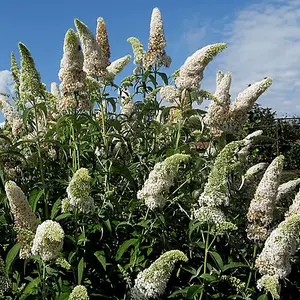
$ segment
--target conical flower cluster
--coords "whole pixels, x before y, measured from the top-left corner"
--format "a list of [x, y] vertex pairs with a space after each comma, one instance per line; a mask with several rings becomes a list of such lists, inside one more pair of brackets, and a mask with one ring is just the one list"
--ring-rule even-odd
[[134, 108], [134, 104], [132, 98], [128, 89], [126, 89], [120, 91], [121, 105], [121, 109], [120, 113], [128, 117], [129, 117], [132, 115]]
[[178, 171], [179, 164], [185, 162], [189, 160], [190, 156], [185, 154], [174, 154], [166, 159], [162, 162], [155, 165], [153, 170], [150, 173], [148, 178], [145, 182], [143, 187], [137, 194], [137, 198], [145, 201], [145, 203], [150, 209], [161, 208], [165, 205], [170, 187], [174, 184], [174, 181]]
[[17, 63], [14, 53], [12, 51], [11, 56], [11, 71], [12, 77], [15, 83], [14, 88], [16, 95], [19, 99], [20, 94], [19, 96], [20, 79], [20, 70]]
[[64, 232], [62, 228], [59, 223], [51, 220], [47, 220], [38, 226], [33, 242], [31, 250], [34, 255], [40, 255], [43, 261], [47, 261], [46, 262], [55, 260], [58, 256], [60, 250], [62, 249], [64, 237]]
[[295, 197], [292, 204], [291, 205], [285, 215], [287, 217], [294, 215], [296, 215], [300, 214], [300, 190]]
[[134, 57], [134, 64], [142, 66], [144, 57], [145, 57], [146, 52], [143, 47], [143, 46], [140, 41], [136, 38], [135, 37], [131, 37], [127, 39], [127, 42], [130, 42], [132, 46]]
[[120, 73], [130, 61], [131, 57], [130, 55], [126, 55], [126, 56], [120, 58], [112, 62], [106, 69], [107, 72], [105, 76], [105, 79], [109, 81], [113, 81], [115, 79], [116, 75]]
[[83, 70], [83, 56], [80, 45], [79, 40], [75, 32], [70, 28], [65, 35], [64, 44], [64, 54], [60, 66], [59, 77], [62, 82], [60, 86], [61, 96], [61, 101], [59, 105], [59, 109], [66, 110], [70, 108], [75, 108], [78, 106], [89, 107], [89, 104], [87, 103], [86, 86], [85, 84], [86, 74]]
[[21, 245], [20, 257], [25, 258], [29, 257], [31, 253], [30, 250], [32, 242], [37, 226], [37, 221], [36, 217], [31, 208], [21, 188], [17, 186], [15, 182], [9, 180], [5, 185], [5, 189], [7, 197], [9, 201], [10, 208], [14, 218], [15, 228], [18, 234], [18, 240]]
[[97, 20], [96, 39], [98, 45], [99, 45], [101, 53], [101, 59], [104, 61], [100, 64], [102, 65], [106, 68], [107, 67], [110, 65], [110, 60], [109, 62], [110, 56], [110, 47], [108, 39], [108, 35], [106, 27], [106, 25], [103, 18], [99, 17]]
[[76, 171], [67, 188], [67, 192], [70, 205], [84, 213], [93, 212], [95, 209], [94, 203], [94, 199], [90, 195], [91, 189], [90, 185], [91, 181], [91, 178], [88, 173], [88, 169], [82, 168]]
[[3, 260], [1, 256], [0, 257], [0, 298], [1, 296], [3, 297], [5, 292], [11, 287], [11, 282], [7, 274], [5, 269], [5, 265]]
[[300, 225], [300, 214], [292, 215], [288, 217], [282, 222], [278, 226], [270, 235], [266, 241], [263, 250], [256, 260], [256, 266], [263, 277], [257, 281], [257, 285], [259, 289], [264, 289], [272, 294], [274, 299], [279, 299], [280, 289], [280, 285], [279, 280], [287, 277], [291, 271], [291, 266], [290, 261], [292, 256], [295, 254], [299, 239]]
[[276, 201], [276, 203], [280, 202], [283, 199], [288, 195], [294, 191], [298, 186], [300, 184], [300, 180], [298, 177], [298, 179], [287, 181], [289, 182], [284, 183], [279, 186]]
[[19, 43], [19, 47], [21, 58], [20, 83], [20, 87], [19, 89], [21, 101], [24, 105], [28, 103], [32, 104], [36, 102], [43, 97], [45, 92], [45, 88], [42, 83], [39, 72], [36, 70], [34, 61], [29, 50], [23, 43]]
[[251, 85], [238, 95], [234, 103], [230, 107], [230, 96], [231, 74], [226, 72], [225, 76], [222, 72], [217, 72], [215, 98], [211, 103], [204, 121], [209, 127], [210, 131], [213, 136], [219, 136], [224, 132], [231, 133], [236, 135], [239, 134], [243, 126], [254, 103], [257, 101], [258, 97], [264, 93], [272, 83], [272, 79], [268, 77]]
[[23, 125], [23, 121], [20, 116], [18, 112], [16, 110], [8, 101], [8, 100], [0, 96], [0, 110], [1, 112], [4, 116], [7, 121], [7, 122], [11, 127], [13, 136], [17, 136], [22, 131]]
[[87, 291], [85, 287], [81, 285], [77, 285], [72, 291], [69, 297], [69, 300], [88, 300], [90, 299], [88, 295]]
[[268, 235], [269, 231], [269, 226], [273, 219], [273, 215], [275, 207], [279, 184], [283, 167], [284, 156], [279, 156], [274, 159], [265, 172], [265, 173], [258, 186], [253, 199], [250, 204], [247, 216], [249, 222], [247, 231], [249, 239], [257, 241], [262, 241], [266, 239]]
[[171, 63], [171, 57], [167, 56], [165, 51], [166, 43], [162, 18], [160, 10], [158, 8], [154, 8], [152, 12], [151, 20], [150, 25], [150, 33], [148, 47], [148, 51], [144, 57], [143, 61], [143, 65], [146, 69], [150, 66], [154, 64], [159, 67], [162, 65], [169, 67]]
[[169, 280], [174, 269], [176, 263], [180, 261], [186, 262], [189, 260], [184, 253], [178, 250], [172, 250], [165, 253], [158, 258], [155, 262], [150, 265], [150, 267], [139, 273], [135, 281], [135, 285], [131, 291], [131, 300], [144, 300], [157, 299], [164, 294], [167, 284]]
[[225, 49], [227, 45], [223, 43], [209, 45], [197, 51], [192, 55], [186, 59], [185, 63], [181, 67], [178, 76], [175, 81], [177, 87], [183, 89], [191, 89], [200, 90], [200, 82], [203, 78], [203, 72], [205, 68], [212, 59], [219, 53]]

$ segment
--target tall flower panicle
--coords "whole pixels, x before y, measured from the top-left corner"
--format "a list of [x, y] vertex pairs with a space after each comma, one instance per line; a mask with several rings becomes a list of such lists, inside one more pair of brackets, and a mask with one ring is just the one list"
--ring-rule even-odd
[[61, 97], [61, 95], [58, 84], [56, 82], [52, 82], [51, 85], [51, 94], [58, 100], [56, 101], [60, 101]]
[[64, 237], [64, 232], [60, 224], [54, 221], [50, 220], [46, 220], [41, 224], [37, 228], [33, 243], [31, 250], [34, 255], [40, 255], [43, 261], [47, 261], [46, 262], [55, 260], [58, 256], [60, 250], [62, 249]]
[[7, 274], [5, 269], [5, 265], [3, 260], [1, 256], [0, 257], [0, 296], [4, 296], [4, 294], [11, 286], [11, 282]]
[[216, 99], [211, 101], [210, 105], [204, 120], [208, 126], [212, 135], [215, 136], [221, 136], [222, 132], [227, 130], [226, 117], [228, 115], [230, 104], [230, 95], [231, 77], [231, 73], [222, 74], [224, 73], [218, 71], [216, 78], [216, 90], [214, 94]]
[[77, 285], [72, 291], [69, 297], [69, 300], [88, 300], [90, 299], [88, 295], [87, 291], [85, 287], [81, 285]]
[[19, 87], [21, 102], [24, 104], [28, 103], [32, 103], [43, 97], [45, 89], [41, 81], [40, 75], [38, 71], [36, 70], [34, 61], [29, 50], [23, 43], [19, 43], [19, 47], [21, 58], [20, 82], [20, 89]]
[[87, 26], [87, 25], [76, 18], [74, 22], [78, 32], [82, 47], [84, 58], [84, 62], [83, 69], [89, 76], [96, 77], [100, 76], [106, 67], [106, 62], [102, 59], [103, 57], [100, 46], [98, 44], [93, 34]]
[[272, 84], [272, 78], [268, 77], [267, 78], [262, 80], [263, 81], [256, 82], [239, 94], [230, 109], [229, 116], [228, 125], [231, 132], [235, 134], [240, 132], [246, 120], [247, 120], [248, 114], [251, 109], [253, 105], [257, 100], [259, 96], [263, 94]]
[[0, 97], [0, 110], [1, 112], [4, 116], [7, 121], [7, 123], [11, 126], [12, 132], [13, 135], [16, 136], [22, 131], [23, 125], [23, 121], [20, 116], [16, 109], [8, 102], [9, 101], [1, 96]]
[[202, 206], [216, 207], [221, 206], [228, 206], [229, 204], [230, 193], [228, 183], [228, 179], [229, 175], [233, 173], [240, 164], [237, 155], [240, 149], [245, 145], [245, 140], [231, 142], [226, 145], [217, 157], [208, 178], [207, 184], [206, 182], [203, 193], [199, 196], [199, 205]]
[[180, 93], [175, 87], [170, 85], [166, 85], [166, 86], [161, 87], [160, 91], [160, 95], [162, 99], [168, 102], [173, 103], [178, 106], [180, 103]]
[[291, 271], [291, 264], [290, 262], [291, 258], [295, 253], [299, 239], [300, 225], [300, 214], [288, 217], [282, 222], [278, 226], [270, 235], [266, 241], [262, 251], [256, 260], [256, 266], [263, 277], [257, 281], [257, 285], [259, 289], [264, 289], [272, 294], [274, 299], [279, 299], [280, 289], [280, 285], [279, 280], [287, 277]]
[[143, 65], [147, 68], [153, 64], [155, 64], [158, 66], [164, 65], [165, 67], [169, 67], [171, 63], [171, 57], [167, 56], [165, 51], [166, 43], [162, 18], [160, 10], [158, 8], [154, 8], [152, 12], [150, 27], [150, 33], [148, 47], [148, 53], [144, 56], [144, 60]]
[[285, 215], [287, 217], [294, 215], [300, 215], [300, 190], [295, 197], [292, 204], [291, 205]]
[[14, 219], [15, 227], [17, 234], [18, 240], [21, 245], [20, 258], [26, 258], [30, 256], [31, 252], [31, 247], [33, 239], [37, 226], [37, 219], [30, 206], [21, 188], [17, 186], [15, 182], [11, 181], [7, 181], [5, 185], [5, 190]]
[[15, 56], [13, 52], [11, 52], [11, 69], [12, 77], [15, 83], [14, 88], [16, 95], [19, 97], [20, 78], [20, 70], [17, 63]]
[[102, 62], [101, 65], [103, 65], [104, 69], [108, 66], [109, 66], [110, 62], [109, 60], [110, 58], [110, 47], [108, 39], [108, 35], [106, 27], [106, 25], [103, 18], [101, 17], [100, 16], [97, 20], [96, 39], [97, 42], [99, 46], [101, 54], [101, 58]]
[[252, 240], [264, 241], [267, 237], [269, 233], [269, 229], [268, 228], [271, 223], [273, 219], [273, 215], [275, 207], [279, 184], [283, 167], [283, 162], [284, 158], [282, 155], [275, 158], [269, 166], [265, 172], [263, 177], [260, 182], [255, 193], [253, 200], [251, 201], [247, 216], [249, 224], [247, 230], [248, 238]]
[[178, 250], [172, 250], [167, 252], [166, 252], [158, 258], [155, 262], [150, 265], [150, 267], [139, 273], [135, 281], [135, 285], [131, 291], [131, 300], [144, 300], [157, 299], [164, 294], [167, 284], [175, 267], [175, 263], [182, 261], [187, 263], [188, 259], [184, 253]]
[[298, 179], [292, 180], [289, 181], [280, 185], [278, 189], [278, 195], [277, 193], [276, 203], [280, 202], [281, 200], [294, 191], [298, 186], [300, 182], [300, 181], [299, 177]]
[[116, 75], [120, 73], [130, 61], [131, 57], [130, 55], [126, 55], [126, 56], [120, 58], [112, 62], [106, 69], [107, 72], [105, 76], [105, 79], [109, 81], [113, 81], [115, 79]]
[[78, 102], [86, 102], [87, 97], [86, 92], [86, 86], [85, 84], [86, 74], [83, 70], [83, 56], [80, 45], [79, 40], [75, 32], [70, 28], [65, 35], [64, 44], [64, 53], [60, 65], [59, 77], [62, 82], [60, 86], [61, 96], [60, 109], [65, 110], [69, 108], [73, 108], [77, 107]]
[[179, 164], [188, 161], [190, 158], [190, 156], [185, 154], [174, 154], [166, 159], [162, 162], [155, 165], [153, 170], [150, 173], [148, 178], [145, 182], [143, 187], [137, 194], [137, 199], [143, 199], [148, 207], [152, 210], [159, 207], [161, 208], [165, 205], [168, 192], [170, 188], [174, 183], [175, 178], [177, 174], [177, 171]]
[[200, 88], [200, 82], [203, 78], [203, 72], [205, 68], [212, 59], [219, 53], [224, 50], [228, 46], [224, 43], [209, 45], [195, 52], [194, 54], [187, 58], [185, 62], [181, 67], [179, 71], [179, 74], [175, 81], [177, 87], [180, 88], [194, 89], [199, 90]]
[[143, 46], [140, 41], [136, 38], [135, 37], [131, 37], [127, 39], [127, 42], [130, 42], [132, 46], [134, 57], [134, 64], [137, 65], [141, 65], [142, 67], [144, 56], [145, 58], [146, 52], [143, 47]]
[[91, 188], [90, 183], [91, 185], [91, 177], [89, 176], [89, 172], [86, 168], [82, 168], [77, 171], [76, 171], [71, 180], [67, 188], [67, 192], [70, 203], [70, 205], [78, 209], [84, 213], [87, 213], [95, 210], [94, 202], [94, 199], [90, 196]]
[[132, 115], [134, 108], [134, 104], [132, 98], [128, 89], [127, 89], [120, 91], [121, 105], [121, 114], [125, 115], [125, 116], [129, 117]]

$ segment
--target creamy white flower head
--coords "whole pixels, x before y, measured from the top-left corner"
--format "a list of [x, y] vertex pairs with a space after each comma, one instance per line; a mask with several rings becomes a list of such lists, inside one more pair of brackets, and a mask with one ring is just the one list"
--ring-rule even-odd
[[[282, 155], [275, 158], [269, 166], [265, 172], [263, 177], [260, 182], [255, 193], [253, 200], [251, 201], [247, 216], [249, 224], [247, 231], [248, 233], [248, 238], [254, 240], [265, 240], [267, 236], [268, 231], [268, 227], [273, 219], [273, 214], [275, 207], [276, 203], [276, 199], [280, 182], [281, 175], [283, 167], [283, 162], [284, 158]], [[264, 235], [260, 236], [260, 233], [265, 233]]]
[[285, 216], [288, 217], [294, 215], [300, 215], [300, 190], [295, 197], [295, 200], [294, 198], [293, 202], [289, 208], [290, 209], [286, 212]]
[[268, 165], [267, 163], [259, 163], [249, 168], [246, 172], [244, 176], [246, 180], [250, 180], [255, 176], [263, 171], [265, 171]]
[[[70, 28], [65, 35], [64, 44], [64, 53], [63, 57], [61, 61], [61, 67], [59, 73], [59, 77], [62, 82], [60, 86], [61, 94], [61, 100], [58, 109], [61, 110], [66, 110], [70, 108], [77, 108], [78, 103], [85, 102], [87, 98], [86, 91], [86, 83], [85, 85], [86, 74], [83, 70], [83, 56], [80, 45], [79, 40], [75, 32]], [[77, 100], [74, 97], [75, 92], [77, 96]]]
[[260, 95], [261, 95], [269, 88], [272, 83], [272, 78], [268, 77], [268, 78], [261, 80], [263, 81], [256, 82], [250, 86], [238, 95], [235, 101], [231, 107], [229, 113], [230, 117], [229, 124], [231, 132], [235, 134], [240, 132], [246, 120], [247, 120], [248, 114], [254, 104]]
[[7, 99], [0, 95], [0, 110], [6, 119], [9, 125], [11, 126], [13, 135], [16, 136], [21, 132], [23, 125], [23, 121], [20, 116], [16, 109], [9, 103]]
[[105, 69], [110, 63], [109, 59], [110, 57], [110, 47], [108, 39], [108, 35], [106, 27], [106, 25], [103, 18], [101, 17], [100, 16], [97, 20], [96, 39], [97, 42], [100, 48], [101, 55], [101, 59], [102, 61], [100, 65], [104, 67]]
[[174, 154], [166, 159], [162, 162], [155, 165], [153, 170], [150, 173], [148, 178], [145, 182], [143, 187], [137, 194], [137, 199], [143, 199], [148, 207], [152, 210], [159, 207], [161, 208], [165, 205], [170, 187], [174, 184], [174, 181], [177, 174], [177, 170], [180, 163], [185, 162], [189, 160], [190, 156], [185, 154]]
[[105, 79], [109, 81], [113, 81], [116, 75], [120, 73], [130, 61], [131, 57], [130, 55], [126, 55], [126, 56], [120, 58], [114, 61], [106, 68], [107, 74], [105, 75]]
[[220, 208], [209, 206], [202, 206], [195, 210], [193, 214], [194, 219], [196, 219], [203, 223], [217, 224], [226, 221], [226, 218], [224, 213]]
[[75, 207], [84, 213], [93, 212], [95, 209], [94, 203], [94, 199], [90, 196], [91, 186], [90, 188], [91, 178], [89, 175], [89, 171], [85, 168], [80, 168], [82, 169], [77, 170], [73, 176], [67, 188], [67, 192], [70, 203], [73, 207]]
[[[276, 202], [277, 203], [289, 194], [295, 190], [298, 186], [300, 182], [300, 181], [299, 177], [298, 179], [287, 181], [289, 182], [284, 183], [279, 186], [278, 191]], [[299, 212], [300, 214], [300, 211]]]
[[50, 261], [55, 260], [58, 256], [60, 250], [62, 249], [64, 236], [64, 232], [60, 224], [56, 222], [51, 220], [47, 220], [42, 223], [38, 227], [36, 231], [35, 237], [33, 241], [33, 245], [31, 250], [34, 255], [40, 255], [43, 261]]
[[256, 137], [260, 136], [264, 133], [263, 132], [262, 130], [259, 130], [255, 131], [252, 133], [246, 136], [244, 139], [246, 141], [246, 145], [250, 144], [253, 138]]
[[239, 151], [244, 145], [245, 141], [241, 140], [232, 142], [226, 145], [219, 154], [216, 159], [209, 175], [207, 183], [205, 185], [203, 193], [200, 196], [198, 201], [200, 206], [208, 206], [213, 207], [224, 206], [228, 206], [229, 204], [230, 193], [228, 183], [228, 178], [231, 173], [239, 166], [238, 156], [237, 155]]
[[165, 38], [164, 33], [163, 23], [160, 10], [158, 8], [154, 8], [152, 12], [150, 27], [150, 33], [148, 47], [148, 52], [144, 57], [143, 64], [146, 69], [153, 64], [159, 66], [163, 65], [168, 68], [171, 62], [171, 57], [167, 56], [164, 48], [166, 47], [166, 42]]
[[37, 225], [37, 221], [36, 217], [31, 208], [23, 192], [20, 187], [16, 185], [16, 183], [12, 181], [8, 181], [5, 185], [5, 189], [6, 193], [12, 213], [14, 217], [15, 226], [19, 228], [35, 231]]
[[209, 127], [210, 131], [213, 136], [220, 136], [223, 131], [227, 131], [227, 116], [229, 111], [230, 101], [231, 73], [222, 74], [224, 73], [218, 71], [216, 78], [216, 90], [214, 94], [216, 100], [212, 100], [210, 103], [209, 108], [205, 117], [204, 121]]
[[[273, 277], [273, 289], [270, 291], [270, 277], [266, 282], [266, 277], [258, 282], [259, 288], [263, 288], [272, 293], [274, 290], [274, 286], [278, 286], [278, 280], [286, 278], [290, 274], [291, 270], [291, 266], [290, 262], [291, 258], [295, 253], [299, 239], [300, 225], [300, 215], [294, 215], [287, 218], [282, 222], [278, 226], [270, 235], [266, 241], [263, 249], [261, 253], [256, 260], [256, 266], [261, 274]], [[277, 294], [281, 293], [277, 287], [277, 293]], [[277, 299], [280, 297], [274, 297]]]
[[81, 285], [77, 285], [72, 291], [69, 297], [69, 300], [88, 300], [90, 299], [88, 295], [87, 291], [85, 287]]
[[11, 282], [5, 269], [5, 264], [1, 256], [0, 257], [0, 296], [2, 296], [3, 297], [5, 292], [11, 287]]
[[107, 66], [107, 62], [102, 59], [103, 55], [99, 46], [94, 36], [87, 26], [87, 25], [76, 18], [74, 22], [78, 31], [79, 37], [81, 42], [84, 58], [83, 70], [87, 73], [87, 75], [95, 77], [100, 76]]
[[121, 108], [120, 113], [128, 117], [130, 117], [132, 114], [134, 110], [134, 104], [128, 88], [125, 88], [119, 91], [119, 96], [121, 100]]
[[178, 250], [173, 250], [166, 252], [158, 258], [155, 262], [150, 265], [150, 267], [139, 273], [135, 281], [135, 284], [131, 291], [131, 300], [145, 300], [156, 299], [164, 294], [167, 284], [169, 280], [174, 269], [176, 263], [180, 261], [186, 262], [189, 260], [184, 253]]
[[170, 85], [166, 85], [166, 86], [161, 87], [160, 91], [160, 95], [162, 99], [168, 102], [177, 104], [178, 106], [180, 102], [180, 93], [175, 87]]
[[143, 64], [143, 60], [146, 54], [146, 52], [143, 47], [143, 46], [140, 41], [136, 38], [135, 37], [131, 37], [127, 39], [128, 40], [126, 41], [131, 43], [134, 56], [134, 64], [137, 65], [141, 65]]
[[61, 95], [58, 84], [56, 82], [52, 82], [51, 85], [51, 94], [58, 100], [56, 101], [60, 101]]
[[228, 45], [220, 43], [220, 44], [209, 45], [197, 51], [192, 55], [186, 59], [185, 63], [180, 67], [179, 75], [176, 79], [175, 82], [178, 88], [196, 89], [197, 91], [200, 87], [200, 82], [203, 78], [203, 72], [205, 68], [212, 59], [219, 53], [225, 49]]

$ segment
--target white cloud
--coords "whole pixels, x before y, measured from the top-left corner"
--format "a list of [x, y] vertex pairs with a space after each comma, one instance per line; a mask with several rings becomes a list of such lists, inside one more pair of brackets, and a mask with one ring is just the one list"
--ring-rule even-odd
[[232, 86], [231, 90], [232, 100], [251, 83], [262, 80], [266, 76], [273, 78], [273, 83], [267, 92], [258, 99], [262, 105], [271, 107], [278, 112], [278, 115], [288, 114], [291, 115], [300, 114], [300, 0], [266, 0], [266, 1], [251, 5], [238, 11], [230, 21], [226, 20], [225, 24], [217, 29], [209, 28], [205, 30], [194, 22], [195, 28], [186, 30], [184, 37], [188, 45], [192, 45], [197, 42], [199, 46], [199, 35], [214, 31], [217, 33], [222, 27], [223, 33], [218, 34], [219, 41], [228, 43], [228, 47], [224, 52], [218, 55], [206, 70], [204, 79], [202, 85], [203, 88], [213, 92], [215, 89], [215, 73], [219, 70], [232, 73]]
[[227, 24], [227, 31], [225, 35], [228, 46], [218, 63], [218, 67], [222, 70], [232, 72], [233, 79], [231, 93], [234, 97], [241, 91], [246, 88], [248, 84], [261, 80], [266, 76], [273, 78], [273, 83], [269, 90], [260, 98], [263, 105], [272, 107], [280, 114], [288, 113], [291, 114], [300, 113], [300, 108], [295, 106], [300, 103], [300, 5], [300, 1], [289, 0], [284, 1], [269, 1], [259, 4], [252, 5], [245, 9], [239, 11], [232, 23]]
[[7, 70], [2, 70], [4, 71], [0, 71], [0, 92], [5, 93], [12, 94], [13, 92], [14, 81], [13, 83], [11, 72]]

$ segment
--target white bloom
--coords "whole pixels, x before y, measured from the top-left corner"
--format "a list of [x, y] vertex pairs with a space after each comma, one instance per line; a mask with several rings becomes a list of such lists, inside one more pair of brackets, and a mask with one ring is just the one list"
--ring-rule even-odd
[[134, 55], [134, 64], [137, 65], [141, 65], [143, 64], [143, 60], [146, 54], [146, 52], [143, 48], [143, 46], [140, 41], [136, 38], [135, 37], [131, 37], [127, 39], [128, 40], [126, 41], [131, 43]]
[[177, 104], [178, 106], [180, 102], [180, 92], [174, 87], [170, 85], [165, 86], [161, 87], [160, 91], [160, 95], [162, 99], [168, 102]]
[[[295, 215], [287, 218], [282, 222], [278, 226], [270, 235], [266, 241], [263, 249], [261, 253], [256, 260], [256, 266], [261, 274], [269, 276], [268, 279], [264, 276], [258, 283], [259, 288], [264, 288], [271, 292], [270, 287], [271, 286], [266, 283], [270, 284], [271, 277], [273, 277], [273, 291], [275, 285], [277, 288], [277, 294], [279, 294], [278, 284], [278, 280], [285, 278], [290, 274], [291, 270], [291, 266], [290, 261], [292, 256], [295, 254], [297, 245], [299, 240], [300, 224], [300, 215]], [[279, 296], [275, 298], [279, 299]]]
[[300, 179], [294, 179], [296, 180], [291, 180], [287, 182], [280, 185], [278, 189], [278, 192], [276, 201], [277, 203], [282, 199], [288, 195], [290, 193], [294, 191], [299, 184], [300, 183]]
[[59, 102], [60, 100], [61, 96], [59, 88], [56, 82], [52, 82], [51, 85], [51, 93]]
[[77, 285], [72, 291], [69, 297], [69, 300], [88, 300], [90, 299], [88, 295], [87, 291], [85, 287], [81, 285]]
[[23, 125], [23, 121], [20, 116], [16, 109], [4, 98], [0, 95], [0, 110], [6, 119], [9, 125], [11, 126], [13, 135], [16, 136], [21, 132]]
[[231, 73], [222, 74], [224, 73], [218, 71], [216, 79], [216, 90], [214, 94], [217, 100], [212, 100], [206, 115], [204, 121], [209, 127], [210, 131], [213, 136], [218, 136], [222, 134], [222, 132], [227, 130], [227, 116], [229, 112], [230, 100]]
[[246, 180], [252, 181], [251, 180], [252, 178], [263, 171], [265, 171], [267, 167], [267, 163], [259, 163], [249, 168], [246, 172], [244, 176]]
[[226, 218], [224, 213], [220, 208], [208, 206], [203, 206], [201, 207], [200, 207], [194, 211], [194, 219], [196, 219], [198, 220], [202, 223], [209, 223], [216, 224], [221, 223], [226, 221]]
[[105, 69], [107, 65], [106, 61], [102, 59], [103, 55], [102, 54], [101, 49], [92, 33], [89, 29], [84, 23], [77, 19], [75, 19], [75, 25], [78, 31], [82, 47], [84, 58], [83, 70], [90, 76], [99, 76]]
[[190, 157], [189, 155], [181, 154], [174, 154], [166, 159], [162, 162], [155, 165], [153, 170], [150, 173], [148, 178], [145, 182], [143, 187], [137, 194], [137, 199], [144, 199], [145, 203], [150, 209], [154, 209], [158, 207], [162, 207], [165, 205], [168, 192], [170, 188], [174, 183], [175, 176], [177, 175], [177, 170], [180, 163], [187, 161]]
[[[247, 216], [249, 223], [249, 225], [247, 230], [249, 239], [258, 240], [256, 239], [264, 240], [266, 237], [268, 227], [273, 219], [273, 214], [275, 207], [277, 194], [281, 176], [283, 165], [284, 156], [279, 156], [274, 159], [265, 172], [265, 173], [258, 186], [253, 199], [250, 204]], [[259, 236], [260, 233], [265, 233], [262, 237]]]
[[32, 249], [31, 250], [34, 255], [40, 255], [43, 261], [50, 261], [56, 259], [58, 256], [58, 254], [62, 247], [63, 246], [64, 232], [60, 224], [56, 222], [51, 220], [47, 220], [38, 226], [33, 243]]
[[105, 76], [106, 80], [113, 81], [117, 74], [119, 74], [125, 67], [129, 62], [131, 58], [130, 54], [125, 56], [120, 58], [112, 62], [106, 69], [107, 73]]
[[105, 69], [110, 63], [109, 59], [110, 57], [110, 47], [108, 39], [108, 35], [106, 27], [106, 25], [103, 18], [101, 17], [100, 16], [97, 20], [96, 39], [97, 42], [100, 48], [101, 55], [100, 59], [103, 61], [99, 64], [104, 67], [102, 68]]
[[234, 135], [239, 133], [248, 117], [248, 114], [254, 104], [260, 95], [264, 93], [272, 83], [272, 79], [268, 77], [262, 81], [256, 82], [239, 94], [230, 109], [229, 116], [230, 120], [228, 121], [229, 123], [230, 130]]
[[188, 259], [184, 253], [178, 250], [172, 250], [165, 253], [158, 258], [155, 262], [150, 265], [150, 267], [139, 273], [135, 281], [135, 285], [131, 291], [131, 300], [145, 300], [156, 299], [164, 294], [167, 284], [169, 280], [174, 269], [176, 263], [180, 261], [186, 262]]
[[203, 72], [205, 68], [212, 59], [219, 53], [226, 48], [226, 44], [212, 44], [214, 45], [209, 45], [195, 52], [192, 56], [188, 57], [183, 65], [180, 69], [179, 74], [175, 81], [177, 87], [184, 89], [185, 88], [190, 89], [194, 89], [198, 90], [200, 87], [200, 82], [203, 78]]
[[294, 215], [300, 215], [300, 190], [295, 197], [295, 199], [294, 199], [292, 204], [289, 208], [288, 212], [286, 212], [285, 216], [288, 217]]
[[91, 188], [90, 187], [91, 178], [88, 173], [89, 173], [87, 169], [83, 168], [82, 168], [78, 170], [77, 170], [74, 175], [67, 188], [67, 192], [70, 203], [73, 207], [75, 207], [84, 213], [92, 212], [95, 210], [94, 201], [94, 200], [90, 195]]

